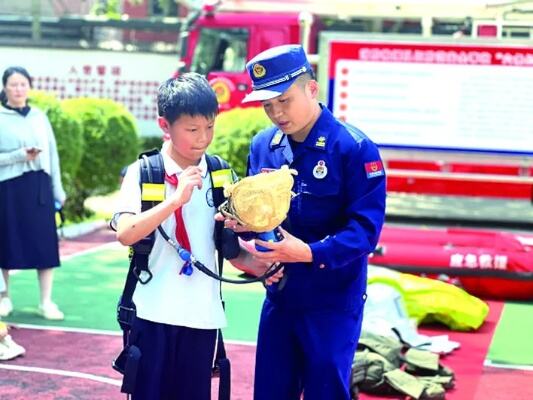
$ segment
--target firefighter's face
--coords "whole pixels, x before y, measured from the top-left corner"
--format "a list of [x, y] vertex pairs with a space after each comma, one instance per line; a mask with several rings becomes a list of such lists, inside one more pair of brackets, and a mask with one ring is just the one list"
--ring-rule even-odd
[[213, 139], [215, 116], [208, 118], [204, 116], [200, 115], [193, 116], [189, 115], [183, 115], [171, 124], [165, 118], [160, 117], [158, 122], [165, 135], [168, 135], [171, 141], [171, 156], [177, 162], [180, 167], [185, 168], [191, 165], [197, 165], [202, 156]]
[[318, 91], [318, 84], [315, 80], [310, 80], [305, 83], [296, 82], [285, 92], [279, 96], [269, 100], [262, 101], [263, 108], [271, 121], [287, 135], [293, 135], [294, 140], [304, 139], [312, 127], [317, 117], [316, 112], [320, 109], [317, 103]]

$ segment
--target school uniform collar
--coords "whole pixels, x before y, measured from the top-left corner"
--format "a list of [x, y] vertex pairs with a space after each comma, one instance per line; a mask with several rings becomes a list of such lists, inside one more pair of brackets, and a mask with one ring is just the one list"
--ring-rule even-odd
[[[175, 175], [179, 176], [184, 170], [167, 154], [168, 148], [171, 144], [171, 141], [166, 141], [162, 147], [161, 152], [163, 159], [165, 171], [169, 176]], [[198, 166], [201, 170], [202, 178], [206, 178], [208, 170], [206, 158], [205, 154], [203, 154]]]

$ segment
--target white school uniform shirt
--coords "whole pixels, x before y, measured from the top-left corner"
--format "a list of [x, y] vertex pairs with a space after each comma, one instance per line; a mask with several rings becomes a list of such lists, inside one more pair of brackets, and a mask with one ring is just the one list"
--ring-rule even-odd
[[[179, 274], [184, 263], [174, 248], [164, 240], [160, 233], [156, 230], [154, 246], [149, 256], [149, 268], [154, 277], [146, 284], [137, 283], [133, 298], [139, 318], [160, 323], [202, 329], [218, 329], [226, 326], [226, 320], [220, 297], [220, 283], [193, 267], [192, 275]], [[199, 165], [202, 172], [202, 189], [194, 188], [190, 201], [182, 207], [182, 215], [191, 246], [192, 254], [209, 269], [216, 272], [216, 262], [214, 238], [214, 220], [215, 210], [212, 201], [211, 183], [204, 154]], [[141, 199], [139, 161], [129, 166], [123, 181], [119, 196], [115, 217], [122, 213], [140, 214], [141, 210]], [[166, 153], [166, 145], [161, 151], [167, 175], [179, 174], [183, 171]], [[175, 239], [176, 224], [174, 213], [161, 224], [170, 238]], [[175, 191], [175, 187], [165, 181], [165, 194], [167, 198]]]

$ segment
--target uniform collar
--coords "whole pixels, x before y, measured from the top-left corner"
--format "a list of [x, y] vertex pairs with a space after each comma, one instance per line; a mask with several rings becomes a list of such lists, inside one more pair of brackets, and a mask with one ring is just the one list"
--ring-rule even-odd
[[[165, 171], [169, 176], [175, 175], [179, 176], [183, 172], [183, 168], [182, 168], [167, 154], [168, 148], [171, 144], [171, 141], [166, 141], [162, 147], [161, 152], [163, 159]], [[208, 171], [206, 159], [205, 154], [203, 154], [198, 166], [201, 170], [202, 176], [204, 179], [207, 175], [207, 171]]]
[[334, 120], [334, 118], [330, 111], [324, 106], [320, 104], [322, 110], [319, 117], [311, 129], [309, 133], [303, 143], [303, 146], [319, 151], [326, 151], [328, 146], [329, 133], [331, 129], [331, 124]]
[[[324, 151], [327, 149], [330, 126], [334, 118], [330, 111], [324, 106], [320, 104], [322, 110], [319, 117], [311, 129], [303, 143], [304, 147], [312, 148], [320, 151]], [[280, 129], [276, 129], [270, 141], [270, 149], [273, 150], [279, 147], [284, 147], [289, 146], [287, 135], [283, 133]]]
[[270, 149], [272, 150], [278, 148], [278, 147], [287, 146], [289, 145], [287, 137], [287, 135], [283, 133], [280, 129], [276, 129], [271, 139], [270, 144]]

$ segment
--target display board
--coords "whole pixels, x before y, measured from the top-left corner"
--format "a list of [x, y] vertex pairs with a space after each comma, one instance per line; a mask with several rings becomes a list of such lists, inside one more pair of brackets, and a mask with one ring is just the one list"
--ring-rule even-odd
[[123, 104], [136, 118], [142, 135], [162, 135], [157, 123], [157, 90], [161, 82], [171, 77], [177, 68], [178, 59], [176, 55], [114, 51], [44, 48], [22, 48], [1, 46], [0, 70], [4, 71], [8, 66], [19, 65], [25, 67], [32, 77], [34, 89], [46, 91], [54, 94], [61, 99], [77, 97], [87, 97], [108, 98]]
[[366, 40], [330, 40], [328, 44], [328, 96], [329, 106], [337, 117], [360, 128], [382, 147], [449, 150], [527, 155], [533, 156], [533, 46], [499, 46], [468, 43], [447, 44]]

